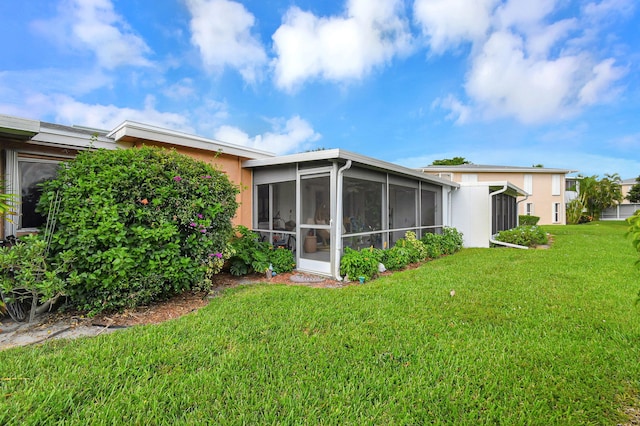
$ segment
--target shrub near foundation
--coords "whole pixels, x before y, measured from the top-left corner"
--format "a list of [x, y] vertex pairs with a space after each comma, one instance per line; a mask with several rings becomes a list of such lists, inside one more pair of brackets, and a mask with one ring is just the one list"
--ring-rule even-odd
[[538, 226], [518, 226], [518, 227], [502, 231], [497, 234], [495, 238], [498, 241], [530, 247], [537, 245], [546, 244], [548, 240], [546, 233]]
[[70, 286], [65, 290], [72, 304], [79, 309], [96, 312], [140, 305], [184, 291], [210, 284], [211, 276], [218, 272], [223, 262], [216, 260], [229, 255], [227, 243], [232, 231], [231, 219], [237, 210], [236, 196], [238, 189], [224, 174], [210, 165], [172, 151], [155, 148], [108, 151], [104, 150], [81, 153], [65, 167], [60, 168], [55, 179], [45, 184], [39, 207], [40, 212], [46, 212], [58, 193], [61, 201], [51, 242], [51, 261], [58, 264], [62, 258], [74, 259], [70, 266], [79, 278], [77, 285]]

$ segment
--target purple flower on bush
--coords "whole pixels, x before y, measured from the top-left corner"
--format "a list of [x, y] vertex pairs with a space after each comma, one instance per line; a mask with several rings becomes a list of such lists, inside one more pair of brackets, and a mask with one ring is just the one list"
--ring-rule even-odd
[[209, 257], [216, 257], [220, 259], [222, 259], [223, 256], [221, 252], [220, 254], [219, 252], [217, 253], [211, 253], [210, 252]]
[[198, 212], [197, 216], [199, 219], [203, 219], [203, 214], [199, 213]]
[[195, 222], [191, 222], [189, 225], [189, 226], [194, 227], [198, 226], [197, 225]]
[[174, 176], [173, 180], [177, 182], [179, 182], [183, 179], [179, 176]]
[[200, 230], [201, 233], [205, 233], [208, 231], [204, 228], [203, 228], [201, 229]]
[[209, 175], [207, 175], [202, 177], [205, 179], [210, 179], [213, 177]]

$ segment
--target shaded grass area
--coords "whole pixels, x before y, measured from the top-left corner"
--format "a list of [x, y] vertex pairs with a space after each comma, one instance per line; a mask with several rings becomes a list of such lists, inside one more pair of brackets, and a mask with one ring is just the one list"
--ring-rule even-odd
[[231, 289], [199, 312], [160, 325], [140, 327], [90, 339], [50, 342], [40, 347], [18, 348], [0, 352], [0, 424], [40, 424], [60, 422], [71, 424], [162, 424], [207, 422], [221, 424], [614, 424], [625, 421], [622, 408], [634, 404], [640, 384], [640, 324], [635, 300], [640, 284], [640, 272], [633, 266], [637, 256], [624, 234], [626, 226], [618, 221], [586, 225], [545, 227], [556, 238], [550, 250], [472, 249], [367, 284], [338, 290], [265, 285]]

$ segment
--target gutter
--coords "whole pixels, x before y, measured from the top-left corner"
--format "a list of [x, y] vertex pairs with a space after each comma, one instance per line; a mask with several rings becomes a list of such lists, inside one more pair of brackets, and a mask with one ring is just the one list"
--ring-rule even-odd
[[334, 266], [334, 276], [338, 281], [342, 281], [342, 277], [340, 275], [340, 264], [342, 240], [342, 224], [343, 206], [342, 202], [343, 196], [343, 172], [352, 167], [352, 160], [349, 159], [344, 166], [338, 169], [337, 176], [336, 219], [334, 247], [335, 247]]
[[[491, 202], [491, 198], [496, 195], [506, 192], [508, 188], [508, 184], [505, 184], [502, 189], [490, 193], [490, 201], [489, 208], [490, 212], [489, 217], [489, 230], [492, 226], [492, 217], [493, 213], [492, 209], [493, 203]], [[493, 244], [504, 246], [512, 248], [524, 249], [528, 249], [528, 247], [499, 241], [495, 240], [492, 235], [489, 238], [489, 242]]]

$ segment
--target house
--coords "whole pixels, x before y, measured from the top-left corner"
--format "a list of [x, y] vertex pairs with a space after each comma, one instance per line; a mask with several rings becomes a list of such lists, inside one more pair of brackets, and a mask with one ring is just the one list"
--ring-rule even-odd
[[531, 215], [540, 217], [539, 224], [566, 224], [566, 215], [565, 204], [570, 196], [567, 192], [567, 174], [577, 172], [573, 170], [538, 167], [523, 167], [465, 164], [450, 166], [426, 166], [420, 169], [422, 172], [461, 183], [506, 181], [523, 190], [527, 195], [527, 199], [520, 200], [517, 214], [522, 215]]
[[248, 159], [274, 157], [270, 153], [140, 123], [126, 121], [110, 131], [74, 126], [66, 126], [4, 115], [0, 115], [0, 172], [6, 183], [6, 192], [17, 195], [16, 214], [8, 216], [2, 224], [1, 238], [11, 235], [18, 236], [36, 231], [46, 220], [34, 211], [40, 194], [36, 184], [54, 176], [60, 162], [72, 159], [81, 151], [93, 149], [120, 149], [133, 148], [145, 145], [165, 147], [215, 165], [235, 183], [245, 189], [238, 196], [239, 208], [233, 222], [247, 226], [251, 225], [251, 172], [242, 168], [242, 162]]
[[36, 231], [46, 220], [34, 211], [39, 196], [37, 183], [53, 176], [60, 162], [71, 159], [80, 151], [95, 149], [134, 149], [143, 145], [165, 147], [215, 165], [242, 189], [238, 197], [240, 205], [234, 222], [252, 229], [276, 246], [288, 248], [294, 252], [297, 269], [339, 278], [341, 256], [346, 247], [357, 249], [369, 247], [390, 248], [410, 230], [419, 238], [426, 233], [440, 233], [445, 226], [457, 227], [463, 233], [466, 247], [489, 247], [493, 233], [516, 226], [519, 200], [526, 192], [505, 179], [488, 182], [467, 179], [458, 184], [450, 175], [445, 178], [339, 149], [326, 150], [279, 156], [270, 153], [132, 121], [126, 121], [109, 131], [67, 126], [0, 115], [0, 171], [6, 180], [8, 192], [18, 194], [18, 211], [4, 222], [2, 236], [23, 234]]

